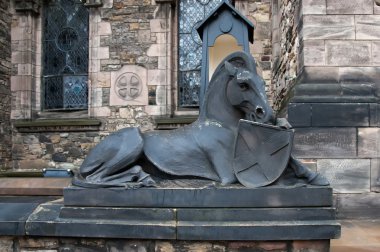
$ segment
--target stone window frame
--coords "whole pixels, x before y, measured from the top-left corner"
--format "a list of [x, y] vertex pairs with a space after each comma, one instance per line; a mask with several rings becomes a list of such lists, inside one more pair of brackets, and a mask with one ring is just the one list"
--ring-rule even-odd
[[[42, 63], [43, 51], [42, 10], [45, 1], [41, 0], [33, 0], [33, 6], [28, 5], [29, 0], [12, 0], [10, 8], [12, 16], [13, 22], [18, 24], [18, 27], [11, 27], [12, 52], [12, 74], [11, 78], [12, 94], [12, 102], [14, 106], [12, 106], [11, 118], [15, 120], [34, 120], [38, 119], [89, 118], [91, 102], [90, 67], [88, 73], [88, 108], [74, 111], [45, 111], [42, 102]], [[93, 7], [99, 7], [99, 5], [87, 5], [83, 4], [89, 8], [89, 20], [95, 16], [96, 12], [92, 11]], [[89, 35], [89, 65], [94, 56], [90, 51], [90, 46], [97, 42], [92, 41], [92, 37]], [[89, 21], [89, 31], [94, 30], [93, 23]]]
[[[90, 48], [89, 44], [90, 40], [89, 35], [89, 11], [86, 3], [81, 0], [74, 0], [73, 6], [66, 0], [57, 0], [53, 2], [53, 6], [50, 6], [50, 0], [42, 0], [41, 5], [41, 12], [39, 17], [41, 24], [41, 84], [40, 89], [41, 99], [41, 111], [70, 111], [87, 110], [88, 104], [88, 93], [89, 89], [88, 84], [89, 76], [89, 52]], [[80, 95], [69, 90], [65, 86], [65, 79], [69, 78], [77, 84], [76, 87], [80, 87]], [[72, 46], [67, 47], [61, 39], [66, 38], [68, 34], [75, 36], [76, 40]], [[59, 68], [52, 67], [53, 59], [50, 54], [55, 54], [58, 59]], [[63, 17], [57, 13], [53, 16], [49, 15], [50, 10], [55, 11], [62, 11], [66, 13]], [[50, 23], [58, 22], [64, 27], [59, 27], [57, 32]], [[52, 92], [45, 85], [52, 85], [61, 90]], [[80, 58], [80, 64], [73, 63]], [[49, 22], [49, 26], [45, 27], [44, 22]], [[65, 98], [68, 91], [69, 101]], [[56, 102], [62, 99], [62, 105]], [[47, 59], [49, 63], [44, 62]]]

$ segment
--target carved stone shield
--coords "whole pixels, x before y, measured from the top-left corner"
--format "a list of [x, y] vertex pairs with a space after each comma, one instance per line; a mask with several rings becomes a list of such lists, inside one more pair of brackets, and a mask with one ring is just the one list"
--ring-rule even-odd
[[239, 120], [238, 133], [235, 141], [233, 167], [234, 171], [240, 183], [247, 187], [252, 188], [260, 187], [268, 185], [272, 183], [279, 178], [287, 166], [291, 152], [294, 134], [293, 130], [282, 129], [278, 127], [245, 120]]

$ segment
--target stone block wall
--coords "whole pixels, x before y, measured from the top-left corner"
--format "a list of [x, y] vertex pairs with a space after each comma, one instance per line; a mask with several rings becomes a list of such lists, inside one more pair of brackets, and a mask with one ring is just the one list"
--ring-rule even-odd
[[278, 110], [285, 98], [289, 90], [295, 83], [297, 76], [300, 72], [299, 63], [299, 42], [300, 40], [298, 28], [300, 17], [301, 0], [271, 0], [271, 23], [272, 35], [271, 39], [272, 47], [272, 58], [271, 85], [271, 97], [272, 95], [274, 109]]
[[0, 169], [9, 168], [12, 156], [10, 151], [12, 143], [11, 134], [12, 134], [10, 118], [11, 108], [11, 95], [10, 84], [11, 62], [10, 30], [11, 22], [11, 16], [9, 12], [9, 1], [1, 1], [0, 4]]
[[47, 252], [70, 251], [97, 251], [102, 252], [110, 251], [117, 252], [127, 251], [161, 252], [182, 252], [186, 251], [209, 252], [233, 252], [254, 251], [267, 252], [265, 251], [278, 252], [311, 252], [316, 251], [321, 252], [325, 252], [329, 251], [329, 240], [299, 241], [259, 241], [255, 242], [239, 241], [223, 242], [211, 241], [207, 242], [199, 241], [181, 241], [159, 240], [140, 240], [118, 239], [97, 239], [85, 238], [81, 239], [75, 238], [65, 238], [43, 237], [34, 238], [30, 237], [20, 237], [0, 236], [0, 250], [3, 252], [13, 252], [20, 251], [37, 252], [42, 251]]
[[[171, 110], [170, 86], [171, 66], [171, 43], [170, 24], [172, 17], [172, 5], [168, 3], [157, 4], [153, 1], [123, 1], [103, 0], [103, 6], [89, 9], [89, 95], [88, 110], [81, 112], [44, 112], [41, 106], [41, 15], [27, 10], [19, 11], [18, 6], [12, 6], [10, 13], [12, 17], [12, 95], [13, 99], [12, 112], [12, 118], [16, 124], [19, 120], [41, 121], [45, 119], [62, 121], [66, 119], [97, 118], [101, 120], [101, 126], [95, 132], [77, 128], [72, 133], [72, 128], [56, 126], [37, 130], [19, 131], [18, 127], [13, 127], [13, 144], [12, 148], [14, 169], [40, 169], [49, 167], [56, 168], [78, 168], [89, 150], [103, 138], [112, 132], [125, 127], [139, 126], [143, 131], [153, 129], [153, 115], [169, 115]], [[135, 93], [128, 93], [132, 84], [139, 90]], [[41, 12], [42, 5], [37, 10]]]
[[[21, 4], [25, 1], [11, 1], [10, 12], [12, 16], [12, 75], [11, 79], [12, 95], [12, 118], [16, 124], [20, 119], [35, 122], [46, 119], [62, 121], [69, 119], [98, 118], [102, 125], [96, 130], [91, 132], [76, 128], [74, 132], [66, 127], [57, 126], [34, 130], [20, 131], [17, 127], [13, 127], [13, 144], [12, 148], [14, 169], [40, 169], [48, 167], [65, 168], [77, 168], [93, 145], [112, 132], [122, 128], [138, 126], [144, 131], [154, 129], [154, 117], [169, 117], [173, 115], [197, 115], [197, 110], [189, 111], [178, 109], [177, 100], [177, 29], [178, 1], [102, 0], [103, 6], [89, 7], [89, 79], [88, 83], [89, 93], [88, 110], [80, 112], [47, 112], [41, 107], [42, 85], [41, 81], [42, 33], [41, 24], [42, 2], [36, 8], [30, 9]], [[255, 42], [251, 47], [251, 51], [257, 60], [260, 73], [269, 84], [270, 82], [271, 49], [270, 38], [270, 1], [235, 0], [235, 6], [255, 24]], [[130, 93], [131, 88], [137, 87], [136, 92]], [[92, 146], [87, 145], [92, 141]]]
[[[274, 49], [273, 74], [275, 100], [280, 101], [274, 105], [282, 114], [287, 117], [296, 130], [294, 154], [323, 174], [329, 179], [336, 195], [337, 204], [347, 210], [339, 213], [341, 218], [374, 215], [369, 208], [379, 209], [380, 203], [376, 196], [379, 187], [380, 129], [379, 119], [380, 111], [380, 66], [378, 58], [377, 47], [380, 40], [380, 17], [379, 6], [372, 0], [345, 1], [321, 0], [301, 0], [299, 1], [273, 1], [271, 5], [279, 9], [273, 8], [273, 20], [274, 30], [272, 40], [274, 48], [280, 46], [280, 50]], [[279, 28], [280, 34], [288, 33], [291, 35], [278, 39], [275, 30]], [[286, 82], [288, 75], [291, 81]]]
[[258, 72], [264, 79], [267, 85], [266, 87], [268, 98], [272, 104], [271, 70], [272, 53], [271, 34], [272, 34], [271, 27], [271, 4], [270, 0], [235, 0], [235, 7], [253, 23], [255, 27], [254, 34], [254, 43], [250, 45], [250, 51], [253, 56], [257, 62]]
[[[89, 114], [94, 117], [120, 118], [124, 121], [133, 120], [131, 108], [135, 106], [141, 106], [140, 114], [145, 113], [145, 118], [149, 115], [158, 115], [163, 116], [172, 114], [172, 99], [170, 95], [172, 70], [171, 62], [172, 44], [171, 40], [173, 9], [170, 3], [157, 4], [153, 1], [115, 1], [109, 0], [104, 2], [103, 7], [90, 9], [90, 76], [91, 96]], [[132, 96], [126, 94], [122, 88], [124, 84], [128, 86], [132, 83], [138, 84], [138, 92]]]

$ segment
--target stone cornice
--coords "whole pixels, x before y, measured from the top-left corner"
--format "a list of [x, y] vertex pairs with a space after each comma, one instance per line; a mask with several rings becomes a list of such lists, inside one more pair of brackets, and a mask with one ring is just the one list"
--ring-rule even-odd
[[15, 0], [15, 10], [18, 12], [31, 12], [36, 14], [40, 14], [39, 13], [41, 5], [41, 0]]

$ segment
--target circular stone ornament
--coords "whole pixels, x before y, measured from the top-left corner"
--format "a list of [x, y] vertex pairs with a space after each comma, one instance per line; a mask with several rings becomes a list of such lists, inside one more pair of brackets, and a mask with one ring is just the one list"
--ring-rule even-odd
[[119, 97], [124, 100], [133, 100], [140, 96], [140, 95], [142, 91], [142, 82], [138, 75], [137, 75], [133, 73], [124, 73], [116, 80], [115, 91], [118, 96]]

